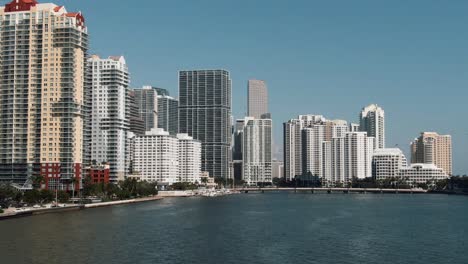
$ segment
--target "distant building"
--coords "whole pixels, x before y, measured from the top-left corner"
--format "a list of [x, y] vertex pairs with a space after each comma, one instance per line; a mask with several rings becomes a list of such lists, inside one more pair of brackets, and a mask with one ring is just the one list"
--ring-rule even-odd
[[186, 182], [197, 183], [201, 183], [201, 142], [196, 140], [186, 134], [177, 134], [178, 144], [178, 153], [179, 151], [178, 159], [179, 163], [178, 167], [179, 173], [179, 181]]
[[266, 82], [261, 80], [248, 80], [248, 116], [253, 117], [257, 119], [271, 119], [271, 114], [269, 117], [268, 102], [268, 92]]
[[129, 87], [129, 72], [124, 58], [119, 56], [102, 59], [98, 56], [94, 55], [88, 60], [88, 64], [92, 90], [91, 125], [91, 146], [84, 151], [90, 151], [92, 163], [109, 163], [110, 167], [110, 181], [114, 183], [124, 179], [128, 171], [128, 163], [127, 158], [128, 154], [126, 148], [127, 132], [130, 127], [130, 113], [128, 97]]
[[168, 95], [158, 95], [158, 128], [161, 128], [173, 135], [178, 134], [178, 104], [179, 104], [178, 100]]
[[395, 178], [399, 177], [401, 169], [408, 166], [406, 157], [400, 149], [396, 148], [390, 149], [378, 149], [374, 151], [372, 165], [373, 177], [377, 180], [383, 180], [389, 178]]
[[283, 179], [284, 177], [284, 165], [283, 161], [273, 160], [272, 163], [272, 179], [279, 178], [279, 179]]
[[175, 137], [162, 129], [154, 129], [151, 131], [146, 132], [145, 136], [140, 136], [135, 138], [134, 170], [133, 173], [140, 175], [142, 181], [156, 182], [163, 185], [170, 185], [179, 182], [183, 182], [200, 183], [201, 167], [201, 143], [186, 134], [177, 134]]
[[249, 185], [255, 185], [259, 184], [272, 183], [272, 119], [257, 119], [249, 117], [246, 117], [244, 123], [242, 148], [243, 168], [243, 175], [242, 179]]
[[245, 119], [236, 120], [233, 136], [232, 161], [233, 176], [236, 181], [240, 181], [242, 180], [243, 170], [243, 156], [242, 154], [244, 130], [245, 123]]
[[349, 126], [349, 132], [359, 132], [360, 130], [360, 126], [359, 124], [351, 123]]
[[230, 177], [231, 151], [231, 81], [229, 72], [224, 70], [196, 70], [192, 71], [179, 71], [179, 133], [185, 133], [202, 142], [202, 171], [209, 172], [212, 177], [220, 177], [226, 179]]
[[438, 167], [443, 169], [448, 175], [452, 175], [452, 139], [450, 135], [440, 135], [434, 132], [423, 132], [419, 138], [415, 139], [411, 146], [411, 159], [412, 163], [417, 163], [434, 164]]
[[314, 124], [320, 124], [326, 120], [323, 116], [319, 115], [300, 115], [298, 118], [289, 120], [289, 121], [283, 124], [284, 131], [283, 132], [283, 140], [284, 148], [283, 146], [284, 158], [284, 176], [287, 181], [293, 180], [297, 176], [302, 175], [302, 170], [303, 168], [302, 163], [303, 159], [302, 152], [303, 147], [302, 140], [302, 129], [308, 127]]
[[323, 153], [323, 143], [325, 140], [326, 126], [322, 124], [315, 124], [305, 128], [302, 131], [302, 175], [311, 174], [314, 176], [322, 177], [323, 173], [322, 167]]
[[366, 132], [350, 132], [345, 135], [344, 140], [344, 163], [344, 179], [341, 179], [342, 182], [348, 182], [355, 178], [360, 179], [366, 178], [372, 176], [372, 158], [374, 149], [374, 145], [375, 139], [372, 137], [368, 137]]
[[399, 175], [400, 178], [405, 179], [409, 183], [424, 183], [441, 180], [448, 179], [449, 175], [442, 169], [433, 164], [413, 164], [409, 167], [401, 168]]
[[368, 137], [374, 137], [375, 141], [373, 146], [377, 149], [385, 148], [385, 113], [383, 109], [376, 104], [372, 104], [362, 109], [360, 116], [360, 131], [367, 132]]
[[145, 131], [150, 131], [154, 128], [158, 128], [158, 91], [162, 89], [149, 86], [144, 86], [141, 88], [133, 89], [135, 98], [136, 105], [139, 112], [140, 118], [144, 121]]
[[130, 131], [134, 133], [136, 135], [144, 135], [146, 131], [145, 128], [145, 123], [141, 117], [140, 115], [140, 111], [137, 105], [137, 103], [135, 97], [135, 92], [134, 90], [130, 90], [128, 95], [129, 99], [129, 106], [130, 116], [129, 114], [130, 122]]
[[179, 175], [178, 168], [179, 164], [178, 155], [178, 139], [172, 136], [167, 132], [160, 129], [153, 129], [152, 131], [146, 132], [145, 136], [136, 137], [135, 142], [135, 150], [134, 171], [140, 174], [143, 181], [163, 183], [170, 185], [179, 182]]

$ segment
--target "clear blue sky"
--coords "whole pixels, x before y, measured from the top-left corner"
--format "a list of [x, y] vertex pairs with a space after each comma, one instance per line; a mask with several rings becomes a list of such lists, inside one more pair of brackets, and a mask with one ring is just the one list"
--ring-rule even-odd
[[387, 146], [398, 145], [407, 153], [410, 141], [422, 131], [433, 131], [452, 134], [454, 143], [454, 173], [468, 173], [468, 63], [468, 1], [460, 0], [440, 1], [436, 0], [390, 1], [362, 0], [321, 1], [303, 0], [278, 1], [270, 0], [142, 0], [138, 1], [106, 0], [56, 0], [57, 4], [65, 5], [69, 11], [82, 10], [86, 18], [91, 38], [91, 52], [103, 55], [125, 55], [132, 77], [132, 87], [147, 84], [168, 88], [172, 94], [177, 95], [177, 72], [182, 69], [223, 68], [230, 71], [233, 81], [233, 111], [236, 118], [241, 118], [246, 110], [246, 83], [249, 78], [265, 79], [269, 85], [271, 110], [275, 124], [275, 136], [277, 143], [281, 144], [283, 122], [300, 114], [322, 114], [329, 118], [337, 118], [356, 122], [360, 108], [371, 103], [377, 103], [385, 109], [387, 126]]

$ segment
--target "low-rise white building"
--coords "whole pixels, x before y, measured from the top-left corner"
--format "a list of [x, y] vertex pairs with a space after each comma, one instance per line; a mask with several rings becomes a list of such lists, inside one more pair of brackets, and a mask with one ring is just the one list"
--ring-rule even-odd
[[146, 132], [145, 136], [140, 136], [135, 138], [134, 157], [133, 165], [135, 173], [141, 174], [141, 181], [157, 182], [161, 184], [170, 185], [177, 182], [182, 182], [201, 183], [201, 143], [186, 134], [178, 134], [174, 136], [162, 129], [153, 129], [150, 131]]
[[396, 148], [389, 148], [385, 149], [377, 149], [374, 151], [372, 163], [372, 171], [373, 177], [377, 180], [382, 180], [388, 178], [394, 178], [399, 177], [400, 170], [408, 166], [406, 157], [400, 149]]
[[442, 169], [433, 164], [412, 164], [411, 166], [402, 168], [399, 173], [399, 177], [406, 180], [409, 183], [426, 183], [430, 181], [437, 181], [447, 179], [449, 178], [449, 175]]

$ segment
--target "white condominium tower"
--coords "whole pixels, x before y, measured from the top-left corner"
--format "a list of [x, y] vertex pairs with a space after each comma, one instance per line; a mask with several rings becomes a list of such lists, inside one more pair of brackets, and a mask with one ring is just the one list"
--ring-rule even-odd
[[387, 178], [395, 178], [399, 177], [401, 169], [408, 166], [406, 157], [400, 149], [396, 148], [390, 149], [378, 149], [374, 151], [372, 163], [372, 172], [373, 176], [378, 180], [383, 180]]
[[0, 59], [0, 139], [0, 180], [24, 183], [28, 177], [41, 175], [45, 180], [45, 188], [68, 188], [72, 178], [82, 179], [83, 140], [84, 77], [88, 44], [88, 37], [83, 14], [69, 12], [63, 7], [51, 3], [41, 4], [34, 0], [13, 0], [0, 9], [0, 50], [2, 55]]
[[354, 177], [360, 179], [372, 176], [372, 156], [374, 149], [374, 138], [368, 137], [366, 132], [348, 132], [336, 137], [332, 138], [332, 141], [323, 141], [322, 164], [322, 184], [350, 182]]
[[344, 179], [341, 179], [341, 181], [350, 181], [354, 178], [361, 179], [372, 176], [372, 157], [374, 149], [374, 137], [367, 137], [367, 132], [350, 132], [345, 135], [344, 140]]
[[129, 75], [127, 66], [124, 57], [119, 56], [102, 59], [94, 54], [88, 61], [88, 71], [92, 89], [90, 98], [91, 102], [91, 142], [89, 150], [91, 151], [91, 161], [98, 163], [109, 163], [110, 167], [110, 181], [114, 183], [124, 179], [128, 171], [127, 151], [126, 148], [127, 132], [130, 127], [130, 106], [127, 97], [129, 90]]
[[143, 181], [156, 182], [169, 185], [178, 182], [184, 182], [199, 183], [201, 175], [201, 143], [186, 134], [179, 134], [175, 137], [162, 129], [153, 129], [152, 131], [146, 132], [146, 136], [139, 136], [135, 138], [134, 173], [140, 174]]
[[368, 136], [375, 138], [375, 143], [374, 145], [376, 149], [385, 148], [385, 113], [383, 109], [376, 104], [372, 104], [364, 108], [363, 109], [360, 114], [360, 131], [367, 132]]
[[272, 119], [257, 119], [250, 117], [246, 117], [244, 122], [242, 146], [243, 173], [242, 178], [248, 185], [259, 185], [265, 183], [272, 183]]
[[224, 70], [195, 70], [191, 71], [179, 71], [179, 133], [185, 133], [202, 142], [202, 170], [209, 173], [211, 177], [230, 178], [230, 169], [231, 123], [231, 81], [229, 72]]
[[417, 163], [434, 164], [438, 167], [444, 170], [448, 175], [452, 175], [452, 139], [450, 135], [440, 135], [434, 132], [423, 132], [419, 138], [415, 139], [411, 146], [411, 159], [412, 163]]
[[298, 118], [289, 120], [289, 121], [283, 124], [284, 132], [284, 138], [283, 142], [284, 146], [283, 150], [284, 152], [284, 176], [286, 180], [291, 180], [298, 176], [302, 175], [302, 159], [303, 161], [302, 152], [302, 129], [310, 126], [314, 124], [319, 124], [327, 119], [320, 115], [300, 115]]
[[323, 143], [325, 140], [325, 132], [326, 126], [322, 124], [316, 124], [309, 127], [304, 128], [302, 131], [302, 175], [310, 173], [315, 176], [323, 177], [322, 159], [323, 161]]
[[178, 144], [178, 153], [179, 167], [178, 165], [179, 173], [179, 180], [183, 182], [201, 183], [201, 142], [194, 139], [186, 134], [177, 134]]
[[268, 92], [266, 82], [261, 80], [248, 80], [248, 116], [258, 119], [264, 118], [264, 115], [269, 113], [268, 106]]

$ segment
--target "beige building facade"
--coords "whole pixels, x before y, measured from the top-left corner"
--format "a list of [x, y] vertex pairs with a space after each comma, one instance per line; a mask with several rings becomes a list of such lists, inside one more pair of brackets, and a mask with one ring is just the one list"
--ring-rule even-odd
[[83, 112], [85, 87], [84, 77], [88, 44], [87, 30], [84, 18], [81, 13], [69, 13], [64, 7], [49, 3], [41, 4], [34, 0], [15, 0], [0, 9], [0, 49], [3, 55], [0, 59], [0, 69], [3, 73], [0, 77], [0, 135], [0, 180], [21, 183], [34, 176], [42, 176], [45, 180], [45, 188], [53, 188], [68, 189], [72, 178], [81, 178], [83, 149]]
[[449, 175], [452, 175], [452, 137], [449, 135], [440, 135], [434, 132], [423, 132], [420, 136], [413, 141], [411, 145], [411, 163], [433, 164], [442, 169]]

